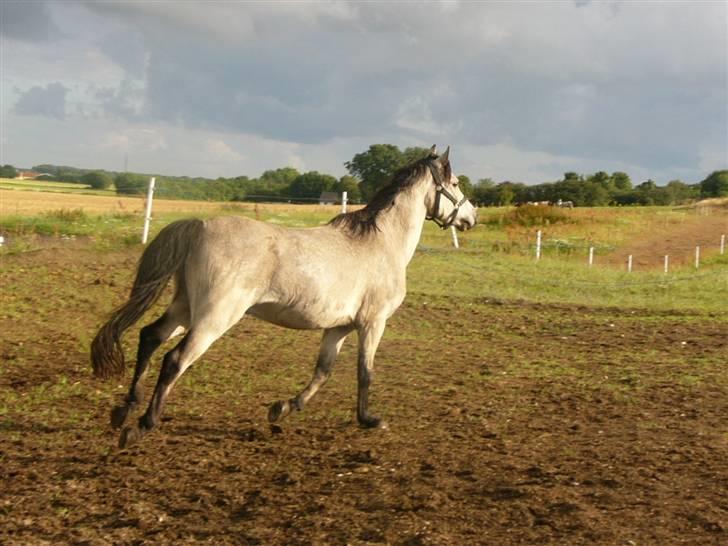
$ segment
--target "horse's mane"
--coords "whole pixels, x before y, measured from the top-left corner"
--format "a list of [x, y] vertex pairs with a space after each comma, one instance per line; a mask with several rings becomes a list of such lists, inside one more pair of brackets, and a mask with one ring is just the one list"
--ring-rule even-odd
[[377, 192], [364, 208], [351, 212], [339, 214], [328, 223], [333, 226], [345, 228], [352, 236], [362, 237], [379, 230], [377, 220], [380, 214], [393, 206], [397, 195], [410, 187], [424, 175], [428, 167], [428, 162], [435, 158], [431, 155], [427, 155], [396, 171], [391, 181]]

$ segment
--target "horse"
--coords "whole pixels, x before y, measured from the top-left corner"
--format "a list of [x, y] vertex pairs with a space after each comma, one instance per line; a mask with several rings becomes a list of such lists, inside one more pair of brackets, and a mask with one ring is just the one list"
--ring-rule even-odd
[[555, 203], [557, 207], [566, 208], [574, 208], [574, 202], [569, 200], [565, 201], [561, 199], [557, 199], [559, 200]]
[[122, 404], [111, 409], [111, 426], [120, 430], [130, 413], [143, 402], [142, 386], [152, 354], [164, 342], [183, 333], [181, 341], [165, 355], [149, 405], [136, 424], [121, 429], [118, 446], [122, 449], [135, 443], [159, 424], [165, 401], [179, 378], [215, 341], [247, 314], [286, 328], [324, 330], [312, 379], [293, 399], [276, 401], [269, 407], [268, 420], [272, 425], [294, 411], [301, 411], [331, 375], [336, 358], [347, 336], [356, 329], [358, 336], [356, 419], [362, 428], [386, 428], [386, 422], [369, 412], [368, 395], [373, 375], [375, 355], [387, 321], [404, 300], [406, 292], [406, 267], [414, 255], [426, 218], [444, 228], [471, 229], [477, 222], [477, 211], [460, 190], [449, 161], [449, 148], [439, 156], [434, 145], [427, 155], [396, 172], [389, 184], [376, 193], [365, 208], [335, 216], [327, 225], [299, 229], [287, 228], [242, 217], [180, 220], [165, 226], [141, 254], [129, 299], [112, 313], [90, 344], [93, 373], [100, 379], [123, 376], [125, 366], [121, 337], [156, 301], [172, 279], [175, 286], [172, 301], [161, 316], [140, 329], [135, 369], [128, 393]]

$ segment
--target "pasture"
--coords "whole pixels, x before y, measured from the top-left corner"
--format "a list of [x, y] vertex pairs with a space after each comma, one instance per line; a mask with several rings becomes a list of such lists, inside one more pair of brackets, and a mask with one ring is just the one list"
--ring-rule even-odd
[[[363, 430], [356, 426], [356, 339], [346, 341], [332, 378], [307, 409], [272, 429], [266, 419], [270, 402], [293, 395], [310, 379], [320, 334], [286, 330], [247, 317], [219, 340], [181, 380], [170, 398], [161, 427], [129, 450], [116, 450], [117, 433], [108, 426], [109, 411], [126, 392], [128, 380], [106, 383], [91, 377], [87, 347], [105, 316], [126, 297], [138, 255], [143, 200], [120, 206], [116, 197], [78, 196], [72, 205], [56, 194], [0, 190], [0, 231], [9, 242], [0, 250], [2, 287], [0, 357], [0, 543], [7, 544], [610, 544], [724, 544], [728, 536], [728, 373], [728, 256], [717, 253], [718, 240], [728, 226], [728, 210], [720, 204], [708, 208], [588, 209], [563, 212], [567, 219], [533, 225], [513, 224], [505, 209], [481, 210], [482, 225], [460, 236], [461, 249], [452, 249], [450, 235], [428, 224], [408, 272], [409, 296], [391, 320], [378, 351], [371, 406], [389, 422], [389, 430]], [[171, 220], [190, 215], [239, 214], [288, 225], [318, 225], [339, 212], [337, 207], [203, 203], [156, 201], [153, 233]], [[536, 228], [544, 231], [544, 257], [536, 263], [531, 249]], [[132, 358], [141, 321], [125, 338], [128, 358]], [[622, 259], [630, 252], [638, 256], [634, 272], [625, 272]], [[665, 276], [658, 258], [667, 251], [675, 267]], [[700, 269], [692, 267], [692, 247], [704, 246]], [[595, 267], [586, 267], [585, 247], [597, 247]]]

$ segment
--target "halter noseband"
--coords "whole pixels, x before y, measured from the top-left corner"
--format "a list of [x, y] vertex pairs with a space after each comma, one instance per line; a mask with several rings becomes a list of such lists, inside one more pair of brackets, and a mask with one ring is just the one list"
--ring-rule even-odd
[[433, 215], [425, 218], [431, 220], [443, 229], [452, 226], [460, 207], [468, 200], [464, 195], [460, 201], [445, 189], [442, 178], [438, 170], [434, 165], [434, 162], [429, 162], [428, 165], [436, 185], [436, 195], [433, 210], [433, 214], [439, 213], [441, 195], [443, 195], [451, 201], [454, 206], [454, 208], [448, 217], [443, 221]]

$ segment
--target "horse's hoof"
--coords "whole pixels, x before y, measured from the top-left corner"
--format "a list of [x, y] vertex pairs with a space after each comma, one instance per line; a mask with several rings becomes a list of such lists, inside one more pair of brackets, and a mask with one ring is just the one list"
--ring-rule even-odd
[[367, 416], [359, 419], [359, 424], [362, 428], [373, 429], [377, 429], [384, 430], [388, 429], [388, 425], [385, 421], [380, 418], [372, 416]]
[[277, 401], [270, 406], [268, 414], [268, 422], [273, 423], [287, 416], [290, 412], [290, 406], [289, 402], [285, 401]]
[[112, 409], [111, 412], [110, 420], [112, 428], [117, 429], [121, 428], [125, 421], [128, 415], [129, 411], [129, 407], [126, 405], [120, 405], [122, 406], [117, 406]]
[[123, 449], [129, 447], [138, 441], [142, 437], [142, 432], [139, 428], [135, 427], [127, 427], [122, 430], [119, 437], [118, 448]]

